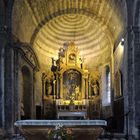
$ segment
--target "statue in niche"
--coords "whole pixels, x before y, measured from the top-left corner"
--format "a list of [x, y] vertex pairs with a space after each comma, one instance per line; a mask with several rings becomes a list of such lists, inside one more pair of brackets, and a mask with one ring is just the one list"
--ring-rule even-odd
[[67, 87], [66, 86], [65, 84], [63, 87], [64, 99], [68, 99], [69, 97], [69, 91]]
[[52, 81], [51, 80], [47, 80], [46, 83], [46, 96], [50, 97], [48, 96], [52, 95]]
[[69, 55], [69, 62], [71, 63], [75, 63], [76, 61], [76, 55], [72, 53], [72, 54]]
[[92, 80], [91, 83], [91, 90], [92, 96], [98, 96], [99, 94], [99, 84], [97, 80]]
[[79, 96], [80, 90], [79, 86], [76, 86], [75, 91], [75, 98], [78, 99], [79, 99]]

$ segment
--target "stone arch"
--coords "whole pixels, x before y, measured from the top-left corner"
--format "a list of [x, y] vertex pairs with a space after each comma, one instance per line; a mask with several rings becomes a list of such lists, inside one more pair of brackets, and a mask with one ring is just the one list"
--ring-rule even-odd
[[[78, 11], [75, 7], [75, 9], [73, 8], [70, 8], [60, 11], [55, 12], [45, 17], [45, 19], [41, 21], [35, 29], [31, 38], [30, 43], [33, 45], [35, 39], [41, 28], [48, 22], [54, 18], [55, 18], [62, 15], [67, 14], [79, 14], [91, 17], [91, 18], [95, 17], [93, 18], [98, 18], [96, 15], [91, 12], [86, 10], [87, 9], [78, 9]], [[104, 22], [103, 19], [101, 19], [97, 22], [103, 23]], [[107, 32], [110, 34], [111, 34], [109, 31]], [[112, 40], [111, 41], [112, 43]]]

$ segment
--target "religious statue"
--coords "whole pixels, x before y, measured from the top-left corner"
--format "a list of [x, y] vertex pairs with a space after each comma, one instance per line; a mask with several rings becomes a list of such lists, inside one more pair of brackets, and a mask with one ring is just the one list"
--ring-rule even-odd
[[97, 80], [92, 80], [91, 85], [91, 89], [92, 95], [96, 95], [95, 96], [99, 95], [99, 85]]
[[46, 96], [48, 96], [52, 94], [52, 84], [51, 80], [47, 80], [46, 83]]
[[76, 86], [75, 89], [75, 99], [78, 100], [80, 90], [79, 86]]

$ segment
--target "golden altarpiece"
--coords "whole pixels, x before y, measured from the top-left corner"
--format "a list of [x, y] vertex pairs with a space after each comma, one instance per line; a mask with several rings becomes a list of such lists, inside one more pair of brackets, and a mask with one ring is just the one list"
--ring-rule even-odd
[[[53, 77], [52, 75], [51, 78], [44, 78], [45, 80], [44, 84], [43, 89], [45, 89], [43, 93], [43, 114], [47, 113], [47, 111], [49, 108], [49, 103], [53, 103], [52, 107], [50, 107], [50, 112], [49, 110], [48, 113], [49, 115], [51, 110], [55, 110], [56, 117], [59, 119], [61, 118], [70, 117], [78, 119], [79, 118], [88, 119], [99, 118], [100, 116], [100, 103], [99, 84], [97, 83], [99, 79], [92, 79], [90, 78], [90, 74], [88, 70], [85, 66], [81, 57], [78, 49], [75, 45], [74, 42], [69, 42], [71, 43], [64, 44], [63, 48], [60, 48], [59, 51], [58, 56], [58, 60], [54, 60], [52, 57], [52, 67], [51, 69], [53, 73]], [[48, 77], [47, 74], [46, 77]]]

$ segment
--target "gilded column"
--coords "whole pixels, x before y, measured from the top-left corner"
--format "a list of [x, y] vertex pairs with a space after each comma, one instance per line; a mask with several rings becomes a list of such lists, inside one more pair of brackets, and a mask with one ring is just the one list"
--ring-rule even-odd
[[86, 85], [85, 90], [86, 94], [85, 92], [86, 96], [86, 99], [88, 99], [88, 79], [86, 77], [85, 82], [85, 87]]
[[83, 74], [82, 77], [82, 99], [85, 99], [85, 80]]
[[90, 84], [90, 80], [88, 78], [88, 96], [90, 99], [91, 95], [91, 91]]
[[59, 78], [60, 78], [60, 99], [63, 99], [63, 79], [61, 74]]
[[58, 100], [59, 96], [59, 92], [60, 94], [59, 89], [59, 82], [58, 73], [56, 76], [56, 97]]
[[54, 80], [53, 83], [53, 94], [55, 100], [56, 98], [56, 88], [55, 90], [56, 86], [56, 80]]

